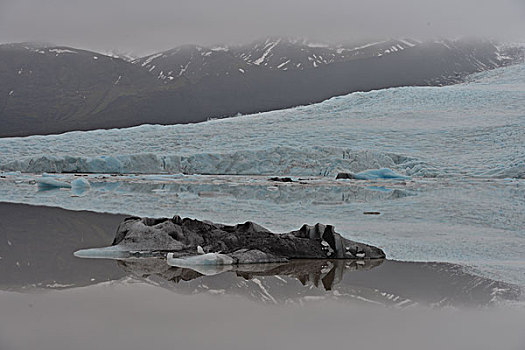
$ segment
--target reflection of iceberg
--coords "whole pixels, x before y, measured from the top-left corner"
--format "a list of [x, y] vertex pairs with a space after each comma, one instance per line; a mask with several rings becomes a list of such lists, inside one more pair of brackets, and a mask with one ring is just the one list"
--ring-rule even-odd
[[466, 273], [459, 265], [436, 263], [415, 263], [384, 260], [347, 261], [341, 260], [296, 260], [285, 263], [271, 264], [229, 265], [224, 273], [202, 273], [195, 266], [191, 268], [174, 267], [167, 265], [163, 259], [153, 258], [119, 260], [118, 264], [126, 273], [139, 279], [173, 291], [177, 293], [188, 294], [204, 293], [217, 294], [240, 295], [261, 303], [292, 303], [318, 299], [331, 298], [343, 301], [371, 303], [400, 307], [405, 307], [417, 304], [437, 306], [486, 305], [502, 300], [516, 300], [521, 294], [519, 287]]
[[224, 272], [232, 269], [232, 265], [234, 264], [234, 260], [228, 255], [217, 253], [211, 253], [179, 258], [174, 258], [173, 253], [167, 253], [167, 263], [171, 266], [185, 268], [189, 268], [204, 275], [212, 275]]
[[[284, 278], [297, 281], [304, 286], [310, 285], [315, 288], [319, 288], [318, 292], [329, 291], [336, 285], [342, 281], [344, 274], [353, 271], [362, 271], [369, 270], [381, 265], [384, 260], [349, 261], [335, 260], [298, 260], [282, 263], [256, 264], [230, 265], [189, 265], [184, 267], [180, 266], [167, 266], [161, 258], [143, 258], [119, 260], [119, 266], [137, 276], [149, 276], [156, 275], [167, 281], [178, 282], [182, 280], [187, 282], [204, 278], [207, 282], [232, 283], [231, 274], [221, 274], [222, 280], [215, 280], [220, 276], [213, 276], [223, 272], [229, 272], [245, 280], [251, 280], [278, 276], [282, 280]], [[295, 293], [301, 294], [302, 290], [309, 290], [296, 286], [290, 285], [293, 289], [298, 289]], [[233, 278], [234, 283], [241, 280]], [[206, 278], [214, 278], [209, 280]]]
[[[99, 179], [91, 180], [91, 191], [102, 193], [107, 192], [119, 192], [115, 195], [127, 193], [132, 194], [140, 194], [142, 198], [154, 198], [166, 194], [174, 195], [171, 200], [182, 200], [189, 199], [193, 201], [203, 199], [209, 201], [217, 199], [223, 201], [225, 197], [232, 197], [238, 200], [254, 200], [282, 204], [306, 201], [325, 202], [336, 202], [340, 201], [345, 203], [381, 200], [390, 200], [415, 195], [416, 192], [399, 185], [393, 184], [389, 185], [388, 191], [377, 191], [377, 188], [349, 182], [342, 185], [332, 180], [327, 181], [315, 180], [304, 180], [300, 183], [281, 185], [270, 184], [264, 179], [251, 179], [248, 184], [246, 178], [230, 178], [225, 181], [223, 177], [208, 177], [195, 182], [188, 179], [181, 179], [176, 181], [152, 182], [141, 180], [136, 180], [122, 176], [111, 178], [111, 181]], [[223, 183], [214, 183], [219, 180]]]

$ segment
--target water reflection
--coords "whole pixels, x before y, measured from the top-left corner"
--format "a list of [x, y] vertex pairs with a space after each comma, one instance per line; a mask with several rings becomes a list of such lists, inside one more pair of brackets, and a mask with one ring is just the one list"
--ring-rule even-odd
[[[330, 291], [334, 285], [340, 283], [343, 279], [344, 274], [351, 271], [364, 270], [368, 270], [383, 264], [383, 259], [367, 260], [308, 260], [294, 260], [287, 263], [255, 264], [229, 265], [230, 269], [222, 274], [234, 273], [238, 277], [248, 280], [260, 277], [273, 277], [278, 276], [282, 278], [296, 279], [304, 286], [312, 286]], [[130, 259], [118, 261], [119, 266], [127, 272], [140, 278], [148, 278], [154, 275], [170, 282], [178, 283], [182, 281], [189, 281], [200, 278], [207, 281], [206, 276], [193, 269], [167, 266], [163, 259], [149, 258], [139, 259]]]
[[302, 302], [317, 299], [337, 299], [342, 301], [361, 302], [402, 307], [418, 304], [437, 306], [467, 306], [486, 305], [503, 300], [517, 300], [520, 295], [520, 289], [512, 285], [469, 274], [461, 266], [442, 263], [417, 263], [382, 260], [296, 260], [282, 264], [258, 264], [233, 266], [231, 270], [212, 276], [206, 276], [194, 270], [169, 266], [163, 259], [153, 258], [118, 260], [118, 265], [126, 274], [135, 278], [173, 291], [177, 293], [190, 294], [203, 293], [240, 295], [258, 302], [277, 304]]
[[208, 180], [212, 183], [194, 183], [187, 179], [179, 179], [180, 183], [154, 182], [148, 182], [131, 179], [124, 181], [102, 181], [92, 180], [92, 192], [106, 193], [111, 192], [122, 194], [130, 193], [156, 197], [163, 196], [169, 196], [173, 199], [174, 194], [181, 202], [186, 199], [197, 200], [217, 198], [223, 200], [226, 196], [234, 199], [263, 201], [278, 204], [283, 204], [307, 201], [315, 203], [338, 203], [367, 202], [379, 200], [391, 200], [415, 195], [415, 191], [405, 190], [404, 185], [393, 182], [390, 187], [380, 186], [380, 187], [357, 185], [350, 183], [320, 184], [309, 180], [284, 184], [280, 183], [268, 182], [265, 177], [251, 182], [236, 183], [232, 182], [218, 183], [213, 183], [213, 179]]

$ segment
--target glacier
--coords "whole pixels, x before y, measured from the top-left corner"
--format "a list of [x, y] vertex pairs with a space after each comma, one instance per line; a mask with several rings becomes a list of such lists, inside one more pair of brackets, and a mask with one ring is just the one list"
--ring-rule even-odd
[[474, 75], [464, 84], [441, 87], [404, 87], [358, 93], [338, 97], [313, 105], [188, 125], [147, 125], [131, 128], [68, 133], [57, 135], [0, 139], [0, 170], [30, 172], [74, 172], [128, 174], [137, 173], [165, 173], [255, 175], [259, 174], [332, 176], [341, 171], [357, 172], [372, 169], [389, 168], [404, 175], [426, 177], [445, 176], [472, 176], [498, 178], [520, 178], [525, 176], [525, 120], [525, 64], [520, 64]]
[[[326, 222], [334, 225], [349, 238], [382, 247], [392, 259], [415, 261], [439, 261], [463, 264], [476, 273], [524, 286], [525, 216], [525, 63], [474, 75], [464, 84], [441, 87], [407, 87], [351, 94], [330, 99], [319, 104], [195, 124], [166, 126], [148, 125], [131, 128], [69, 133], [58, 135], [0, 139], [0, 201], [57, 206], [73, 210], [84, 210], [154, 217], [184, 216], [232, 224], [249, 220], [257, 222], [275, 232], [286, 232], [305, 223]], [[38, 183], [46, 178], [72, 185], [80, 177], [90, 184], [80, 193], [74, 189], [53, 187], [39, 190]], [[359, 180], [335, 180], [339, 172], [372, 174], [382, 170], [399, 174], [399, 178], [370, 177]], [[269, 182], [270, 176], [293, 175], [294, 183]], [[380, 212], [380, 215], [362, 215], [368, 211]]]
[[369, 169], [391, 167], [404, 170], [407, 174], [414, 175], [430, 176], [435, 174], [430, 166], [425, 166], [420, 162], [409, 157], [391, 153], [385, 153], [369, 151], [355, 151], [333, 147], [312, 147], [299, 150], [288, 147], [277, 147], [268, 149], [236, 151], [232, 153], [201, 153], [188, 156], [174, 155], [159, 155], [151, 153], [143, 154], [87, 157], [75, 156], [58, 157], [54, 156], [43, 156], [14, 161], [3, 164], [1, 168], [11, 170], [16, 169], [23, 172], [32, 173], [51, 172], [55, 173], [142, 174], [171, 174], [256, 175], [270, 175], [274, 174], [300, 176], [334, 176], [338, 173], [344, 171], [360, 172]]

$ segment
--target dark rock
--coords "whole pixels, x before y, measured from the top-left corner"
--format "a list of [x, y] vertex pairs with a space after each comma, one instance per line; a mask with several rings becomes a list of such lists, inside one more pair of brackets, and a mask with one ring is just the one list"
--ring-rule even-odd
[[269, 181], [282, 182], [295, 182], [289, 177], [273, 177], [269, 178]]
[[349, 240], [336, 233], [333, 226], [318, 224], [314, 226], [304, 225], [299, 230], [277, 235], [252, 222], [248, 222], [232, 226], [207, 222], [175, 216], [173, 219], [127, 218], [119, 226], [113, 244], [119, 246], [128, 251], [171, 252], [177, 257], [197, 255], [197, 247], [201, 246], [206, 254], [220, 252], [233, 258], [236, 263], [282, 262], [291, 259], [378, 259], [385, 258], [384, 252], [378, 248]]
[[355, 177], [353, 173], [338, 173], [336, 177], [336, 179], [355, 179]]

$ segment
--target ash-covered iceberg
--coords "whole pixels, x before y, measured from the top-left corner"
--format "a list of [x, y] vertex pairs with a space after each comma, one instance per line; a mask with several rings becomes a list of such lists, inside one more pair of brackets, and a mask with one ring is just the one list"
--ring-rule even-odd
[[[248, 222], [232, 226], [176, 216], [171, 219], [167, 218], [158, 219], [131, 217], [124, 220], [119, 226], [111, 250], [119, 253], [117, 258], [122, 257], [122, 252], [127, 252], [131, 255], [164, 256], [168, 254], [171, 261], [187, 264], [203, 259], [192, 257], [221, 256], [216, 261], [231, 265], [235, 264], [284, 262], [295, 259], [385, 259], [385, 253], [379, 248], [349, 240], [336, 233], [333, 226], [318, 224], [312, 226], [304, 225], [298, 230], [281, 234], [276, 234], [252, 222]], [[84, 257], [99, 256], [100, 249], [78, 251], [75, 255]], [[106, 248], [101, 248], [107, 253]]]

